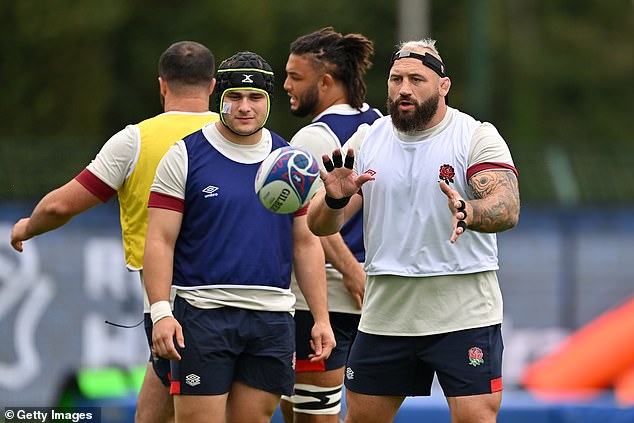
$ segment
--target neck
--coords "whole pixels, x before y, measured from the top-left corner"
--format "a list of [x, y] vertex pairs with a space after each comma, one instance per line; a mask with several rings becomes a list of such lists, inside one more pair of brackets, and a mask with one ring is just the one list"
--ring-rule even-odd
[[177, 111], [195, 113], [209, 112], [209, 97], [175, 97], [165, 96], [164, 111], [166, 112], [173, 111]]
[[348, 99], [344, 91], [338, 89], [336, 90], [332, 90], [328, 93], [323, 95], [319, 104], [312, 114], [312, 118], [314, 118], [328, 108], [335, 105], [342, 104], [349, 104]]
[[227, 127], [220, 121], [218, 121], [214, 124], [222, 136], [232, 143], [242, 145], [252, 145], [256, 144], [261, 140], [262, 136], [262, 131], [261, 129], [254, 133], [246, 136], [236, 134]]

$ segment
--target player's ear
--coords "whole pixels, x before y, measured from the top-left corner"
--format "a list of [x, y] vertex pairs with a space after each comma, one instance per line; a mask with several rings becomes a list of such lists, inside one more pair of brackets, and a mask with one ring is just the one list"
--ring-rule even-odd
[[326, 89], [332, 86], [335, 82], [333, 76], [329, 73], [325, 73], [320, 77], [319, 82], [319, 87], [323, 89]]
[[159, 76], [158, 78], [160, 93], [163, 96], [165, 96], [167, 92], [167, 84], [166, 80]]
[[211, 95], [212, 94], [216, 83], [216, 79], [214, 78], [213, 78], [210, 85], [209, 90], [209, 95]]
[[440, 94], [443, 96], [447, 95], [450, 89], [451, 83], [451, 82], [449, 77], [442, 77], [444, 78], [440, 78]]

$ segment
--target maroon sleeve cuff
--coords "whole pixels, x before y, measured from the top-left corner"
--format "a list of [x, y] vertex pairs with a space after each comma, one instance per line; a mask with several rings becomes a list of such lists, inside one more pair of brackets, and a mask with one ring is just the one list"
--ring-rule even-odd
[[491, 162], [483, 162], [485, 163], [480, 163], [472, 166], [467, 169], [466, 179], [468, 180], [474, 175], [479, 172], [489, 170], [500, 170], [504, 169], [507, 170], [511, 170], [518, 177], [518, 170], [513, 166], [505, 163]]
[[105, 203], [118, 192], [112, 188], [92, 173], [87, 169], [83, 169], [75, 178], [80, 184], [98, 198]]
[[184, 212], [184, 200], [173, 196], [157, 192], [150, 192], [148, 204], [148, 208], [159, 208], [171, 210], [176, 211], [182, 213]]
[[310, 202], [309, 203], [294, 213], [294, 217], [297, 217], [302, 216], [307, 214], [308, 209]]

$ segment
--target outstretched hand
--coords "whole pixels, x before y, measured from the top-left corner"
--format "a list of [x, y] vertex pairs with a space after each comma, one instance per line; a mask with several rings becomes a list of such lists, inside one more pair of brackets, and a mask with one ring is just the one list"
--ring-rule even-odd
[[450, 240], [451, 243], [455, 243], [458, 237], [465, 232], [469, 224], [468, 220], [473, 214], [473, 210], [470, 204], [463, 199], [457, 191], [453, 189], [444, 181], [440, 181], [439, 183], [441, 191], [448, 197], [448, 206], [452, 214], [452, 225], [453, 231]]
[[353, 171], [354, 159], [354, 150], [350, 147], [346, 153], [345, 162], [343, 159], [341, 149], [336, 149], [332, 154], [332, 160], [328, 154], [323, 154], [322, 158], [326, 171], [320, 171], [320, 176], [324, 183], [325, 190], [327, 195], [335, 199], [339, 199], [351, 196], [356, 193], [363, 184], [374, 179], [371, 175], [365, 173], [358, 175]]

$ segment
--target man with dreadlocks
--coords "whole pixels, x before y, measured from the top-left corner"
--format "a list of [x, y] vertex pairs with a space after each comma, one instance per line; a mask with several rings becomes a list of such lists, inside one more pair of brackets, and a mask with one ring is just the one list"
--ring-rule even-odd
[[[290, 112], [299, 117], [311, 116], [311, 123], [299, 130], [290, 143], [309, 152], [318, 158], [342, 146], [361, 124], [369, 124], [383, 115], [365, 102], [366, 86], [363, 78], [371, 63], [369, 58], [373, 53], [373, 42], [360, 34], [340, 34], [330, 26], [298, 38], [291, 45], [287, 63], [284, 87], [290, 98]], [[336, 338], [337, 345], [328, 359], [320, 362], [309, 361], [312, 319], [306, 303], [294, 280], [291, 286], [298, 299], [295, 312], [297, 357], [295, 394], [290, 398], [283, 398], [281, 407], [287, 423], [337, 423], [340, 412], [344, 367], [350, 346], [355, 336], [360, 316], [365, 284], [362, 212], [357, 212], [337, 234], [320, 238], [326, 259], [326, 270], [330, 319]]]
[[[218, 69], [216, 91], [221, 121], [209, 125], [177, 142], [166, 154], [159, 165], [149, 199], [149, 223], [144, 267], [153, 324], [154, 353], [172, 360], [171, 387], [177, 421], [198, 422], [269, 422], [282, 395], [291, 395], [294, 383], [294, 323], [292, 314], [295, 298], [289, 287], [292, 266], [314, 319], [311, 342], [313, 362], [326, 359], [336, 344], [328, 316], [323, 252], [318, 239], [307, 228], [305, 208], [292, 215], [273, 214], [261, 206], [253, 189], [257, 168], [271, 151], [289, 145], [280, 136], [264, 128], [270, 111], [270, 97], [273, 92], [274, 75], [268, 63], [254, 52], [240, 52], [222, 62]], [[169, 305], [170, 284], [176, 291], [173, 314]]]

